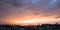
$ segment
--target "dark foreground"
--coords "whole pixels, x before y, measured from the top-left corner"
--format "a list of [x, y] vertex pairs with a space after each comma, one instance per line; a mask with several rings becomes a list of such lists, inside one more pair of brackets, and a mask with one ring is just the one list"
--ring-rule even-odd
[[60, 25], [58, 24], [51, 25], [49, 24], [43, 24], [41, 27], [40, 25], [34, 26], [26, 26], [14, 25], [0, 25], [0, 30], [60, 30]]

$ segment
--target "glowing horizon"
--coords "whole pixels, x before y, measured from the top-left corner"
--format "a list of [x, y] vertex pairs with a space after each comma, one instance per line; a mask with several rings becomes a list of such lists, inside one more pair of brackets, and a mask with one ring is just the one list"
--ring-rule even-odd
[[42, 24], [54, 24], [59, 23], [57, 21], [59, 20], [60, 22], [60, 18], [41, 18], [39, 19], [35, 19], [23, 20], [7, 20], [5, 21], [9, 24], [13, 24], [22, 25], [26, 26], [27, 25], [38, 25], [39, 23]]

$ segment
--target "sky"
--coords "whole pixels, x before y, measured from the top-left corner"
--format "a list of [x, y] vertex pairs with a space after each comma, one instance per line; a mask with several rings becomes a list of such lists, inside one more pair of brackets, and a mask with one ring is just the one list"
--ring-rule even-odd
[[[24, 25], [31, 24], [38, 24], [38, 23], [45, 24], [53, 24], [57, 23], [60, 24], [60, 0], [0, 0], [0, 24], [24, 24]], [[37, 23], [36, 22], [37, 19]], [[22, 23], [22, 22], [23, 22], [24, 23]], [[27, 22], [27, 23], [26, 24], [26, 22]], [[29, 23], [28, 24], [28, 22], [29, 22]]]

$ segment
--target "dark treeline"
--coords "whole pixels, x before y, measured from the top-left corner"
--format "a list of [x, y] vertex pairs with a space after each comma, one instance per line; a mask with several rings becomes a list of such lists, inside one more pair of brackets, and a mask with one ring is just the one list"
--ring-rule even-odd
[[16, 30], [16, 29], [20, 30], [24, 29], [22, 30], [60, 30], [60, 24], [56, 24], [52, 25], [48, 24], [43, 24], [40, 26], [41, 25], [33, 26], [26, 26], [14, 25], [2, 25], [1, 23], [0, 28], [0, 30], [3, 30], [4, 28], [9, 30], [12, 29]]

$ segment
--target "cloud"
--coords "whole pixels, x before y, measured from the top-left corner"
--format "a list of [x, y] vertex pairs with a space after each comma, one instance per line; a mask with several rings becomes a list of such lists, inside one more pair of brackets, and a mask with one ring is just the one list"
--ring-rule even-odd
[[[48, 8], [44, 6], [48, 3], [45, 1], [44, 2], [39, 2], [35, 4], [31, 4], [30, 2], [26, 4], [26, 3], [23, 3], [26, 2], [26, 1], [23, 2], [23, 1], [22, 2], [15, 1], [13, 2], [12, 0], [10, 1], [8, 0], [8, 1], [5, 0], [0, 2], [0, 24], [6, 24], [7, 22], [9, 22], [8, 24], [11, 23], [11, 22], [8, 21], [14, 21], [17, 20], [17, 21], [20, 21], [20, 20], [28, 20], [28, 19], [39, 19], [39, 18], [60, 18], [60, 6], [59, 6], [59, 3], [56, 4], [56, 5], [54, 5], [54, 7], [50, 8]], [[55, 21], [57, 21], [58, 23], [60, 23], [59, 21], [60, 21], [60, 20], [56, 20], [54, 21], [55, 24]], [[11, 1], [12, 1], [12, 2]], [[52, 20], [53, 21], [53, 20]], [[43, 23], [43, 22], [42, 22]], [[52, 23], [53, 23], [53, 22]]]

